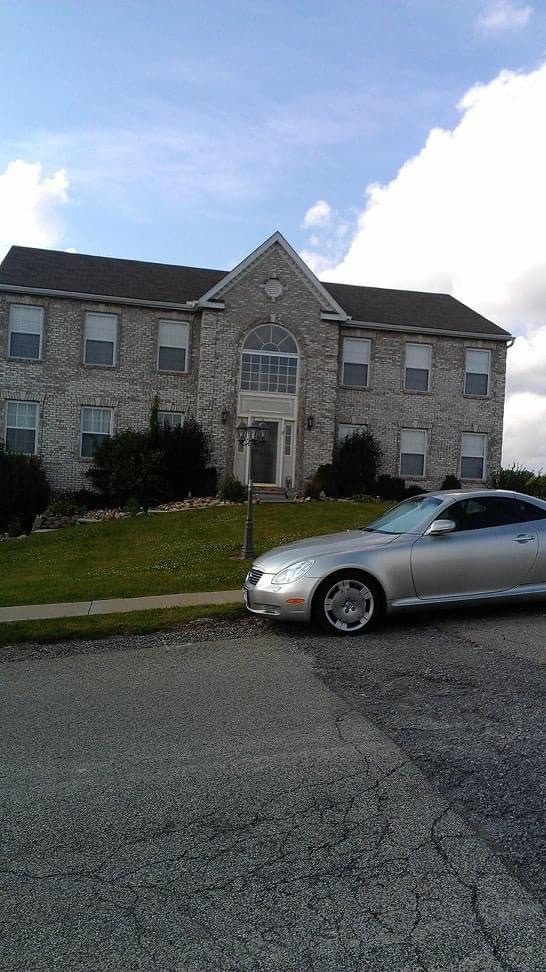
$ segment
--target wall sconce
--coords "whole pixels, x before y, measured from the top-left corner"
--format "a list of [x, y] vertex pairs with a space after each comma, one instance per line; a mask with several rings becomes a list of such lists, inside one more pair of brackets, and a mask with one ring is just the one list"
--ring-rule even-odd
[[229, 409], [226, 407], [224, 407], [221, 412], [221, 424], [226, 425], [229, 418]]
[[306, 426], [309, 431], [310, 431], [314, 428], [315, 422], [314, 416], [311, 414], [307, 416], [306, 422]]

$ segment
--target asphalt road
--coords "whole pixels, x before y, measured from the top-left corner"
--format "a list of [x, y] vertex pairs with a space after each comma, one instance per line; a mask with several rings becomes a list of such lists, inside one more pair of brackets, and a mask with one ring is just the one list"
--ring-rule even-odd
[[252, 621], [213, 628], [203, 624], [183, 633], [2, 653], [0, 728], [2, 744], [0, 967], [3, 972], [171, 970], [175, 972], [357, 972], [487, 972], [494, 969], [533, 972], [546, 968], [542, 918], [538, 900], [544, 876], [540, 842], [543, 664], [546, 612], [540, 607], [500, 614], [403, 619], [360, 641], [332, 640], [305, 629], [278, 629]]

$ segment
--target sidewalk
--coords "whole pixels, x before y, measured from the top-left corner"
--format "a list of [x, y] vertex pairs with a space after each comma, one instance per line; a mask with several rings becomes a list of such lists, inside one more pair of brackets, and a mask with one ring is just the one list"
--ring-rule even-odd
[[180, 606], [192, 606], [243, 603], [242, 591], [238, 589], [229, 591], [160, 595], [144, 597], [118, 598], [75, 602], [27, 605], [0, 608], [0, 623], [68, 617], [87, 616], [102, 614], [122, 613]]

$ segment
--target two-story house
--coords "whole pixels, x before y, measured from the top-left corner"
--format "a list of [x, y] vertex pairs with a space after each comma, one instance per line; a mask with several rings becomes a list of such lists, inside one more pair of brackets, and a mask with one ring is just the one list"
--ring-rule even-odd
[[[457, 475], [466, 483], [481, 483], [501, 461], [506, 352], [510, 334], [448, 295], [320, 282], [278, 231], [230, 272], [151, 263], [13, 246], [0, 266], [0, 436], [9, 449], [41, 455], [52, 485], [59, 490], [80, 487], [97, 444], [120, 429], [147, 428], [153, 396], [159, 395], [161, 420], [175, 424], [192, 414], [207, 432], [220, 476], [231, 473], [270, 487], [301, 487], [320, 464], [331, 461], [334, 444], [352, 431], [366, 425], [379, 440], [383, 451], [382, 471], [428, 487], [437, 487], [447, 473]], [[236, 425], [258, 419], [268, 423], [267, 443], [251, 454], [237, 443]]]

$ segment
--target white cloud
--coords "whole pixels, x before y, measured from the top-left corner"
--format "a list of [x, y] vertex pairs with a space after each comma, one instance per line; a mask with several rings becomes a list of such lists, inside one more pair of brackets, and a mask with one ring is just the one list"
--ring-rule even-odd
[[546, 457], [544, 445], [546, 422], [546, 395], [534, 394], [530, 392], [520, 392], [510, 397], [505, 421], [504, 466], [517, 462], [532, 470], [537, 472], [546, 470]]
[[477, 20], [478, 26], [484, 30], [492, 32], [519, 29], [528, 24], [533, 14], [533, 8], [529, 5], [522, 5], [511, 0], [491, 0], [486, 5], [484, 10]]
[[63, 227], [60, 215], [60, 209], [68, 200], [68, 179], [65, 171], [60, 169], [48, 177], [44, 175], [41, 163], [28, 163], [18, 159], [9, 163], [4, 172], [0, 174], [0, 258], [12, 244], [52, 247], [59, 243], [63, 234]]
[[[546, 140], [544, 124], [546, 97], [546, 64], [528, 73], [503, 72], [490, 83], [470, 88], [458, 105], [462, 117], [454, 130], [432, 129], [420, 153], [406, 162], [391, 183], [367, 187], [365, 208], [359, 216], [356, 232], [342, 260], [328, 262], [329, 246], [312, 255], [324, 279], [381, 286], [448, 292], [501, 325], [522, 336], [509, 353], [506, 457], [546, 467], [546, 433], [538, 421], [546, 404], [546, 195], [543, 176], [546, 171]], [[530, 421], [536, 433], [532, 439], [527, 436]], [[519, 396], [533, 393], [524, 402]]]
[[323, 225], [329, 222], [332, 215], [332, 207], [324, 200], [319, 200], [306, 211], [303, 222], [303, 226], [306, 228], [319, 225]]

